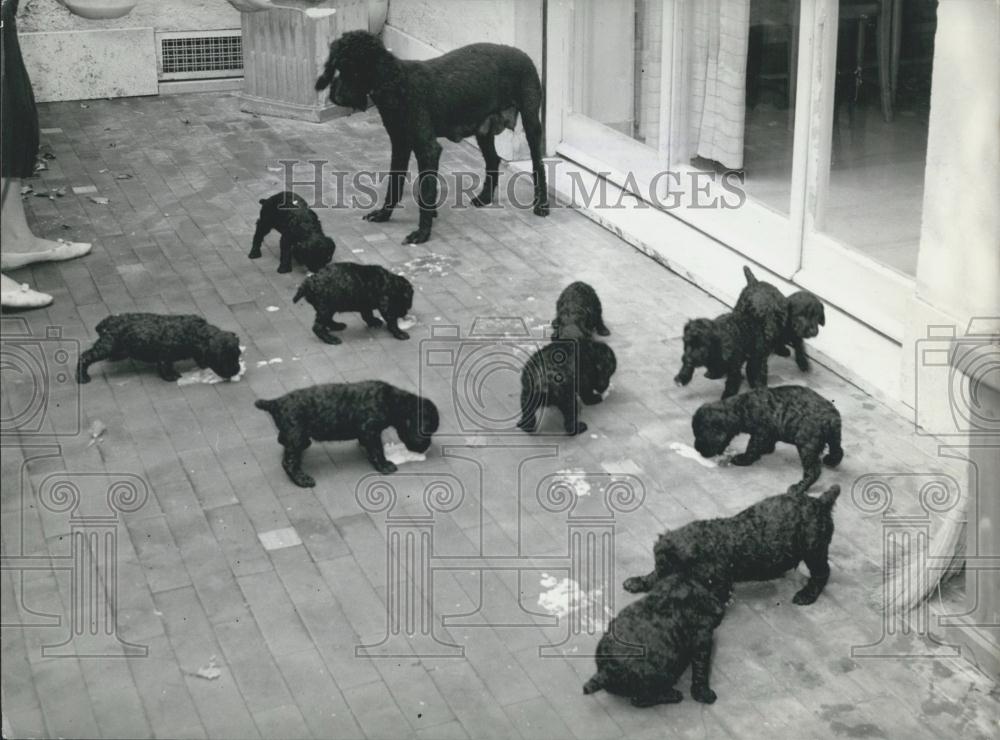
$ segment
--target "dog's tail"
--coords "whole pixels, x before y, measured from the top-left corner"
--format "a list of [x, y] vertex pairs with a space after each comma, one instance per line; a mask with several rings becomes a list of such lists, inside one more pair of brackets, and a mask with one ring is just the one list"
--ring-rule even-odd
[[272, 413], [274, 409], [278, 404], [279, 399], [257, 399], [254, 404], [256, 408]]
[[835, 484], [825, 491], [818, 499], [821, 504], [828, 509], [832, 509], [841, 491], [840, 486]]
[[596, 693], [604, 688], [603, 682], [604, 678], [599, 670], [587, 681], [583, 687], [583, 693], [586, 695]]
[[298, 288], [293, 298], [293, 303], [297, 303], [301, 299], [304, 297], [307, 297], [307, 281], [303, 281]]
[[743, 270], [748, 286], [752, 286], [758, 283], [758, 280], [751, 270], [749, 266], [744, 266]]

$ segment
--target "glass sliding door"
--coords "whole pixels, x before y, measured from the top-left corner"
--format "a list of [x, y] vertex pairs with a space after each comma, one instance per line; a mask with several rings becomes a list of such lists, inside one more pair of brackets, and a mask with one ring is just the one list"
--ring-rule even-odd
[[558, 152], [639, 195], [787, 277], [798, 268], [798, 244], [789, 217], [794, 127], [798, 0], [776, 0], [774, 8], [763, 0], [623, 0], [611, 3], [594, 0], [574, 0], [559, 16], [568, 49], [565, 98]]
[[557, 153], [629, 190], [786, 279], [808, 289], [892, 339], [900, 341], [907, 302], [912, 292], [920, 230], [936, 0], [627, 0], [612, 3], [595, 0], [550, 0], [548, 6], [549, 134], [555, 136]]

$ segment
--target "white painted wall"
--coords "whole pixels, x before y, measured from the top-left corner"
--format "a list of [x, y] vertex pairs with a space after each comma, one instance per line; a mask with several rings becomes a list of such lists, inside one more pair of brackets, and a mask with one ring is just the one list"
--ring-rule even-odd
[[[471, 43], [488, 42], [515, 46], [529, 55], [542, 76], [542, 0], [390, 0], [387, 22], [383, 35], [384, 42], [396, 55], [406, 59], [426, 59]], [[530, 156], [519, 120], [516, 132], [504, 132], [495, 139], [498, 153], [504, 160], [521, 160]]]
[[1000, 14], [1000, 5], [994, 0], [940, 0], [938, 8], [921, 235], [915, 292], [903, 342], [902, 398], [917, 408], [917, 417], [928, 430], [944, 429], [954, 424], [950, 411], [951, 398], [948, 374], [929, 370], [922, 358], [930, 326], [953, 326], [958, 337], [964, 334], [972, 317], [988, 318], [979, 324], [982, 331], [1000, 332], [1000, 121]]
[[487, 42], [511, 44], [514, 38], [514, 0], [389, 0], [388, 24], [420, 39], [441, 51], [447, 51], [470, 43]]

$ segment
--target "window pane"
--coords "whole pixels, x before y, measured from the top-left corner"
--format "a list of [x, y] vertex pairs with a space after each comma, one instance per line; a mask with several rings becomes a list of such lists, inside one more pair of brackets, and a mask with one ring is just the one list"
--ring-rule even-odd
[[785, 215], [789, 212], [799, 15], [799, 0], [685, 0], [678, 5], [685, 51], [679, 76], [676, 103], [679, 123], [672, 151], [674, 165], [691, 165], [705, 171], [740, 171], [744, 174], [746, 191], [751, 198]]
[[819, 230], [903, 273], [915, 276], [922, 203], [936, 13], [936, 0], [888, 0], [853, 2], [840, 1], [830, 180], [822, 212], [816, 215]]
[[663, 0], [577, 0], [574, 6], [574, 58], [573, 111], [596, 121], [650, 147], [657, 148], [661, 130], [660, 115]]

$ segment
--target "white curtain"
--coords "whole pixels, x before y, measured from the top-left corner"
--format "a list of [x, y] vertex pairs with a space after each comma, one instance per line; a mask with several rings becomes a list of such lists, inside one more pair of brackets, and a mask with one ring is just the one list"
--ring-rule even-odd
[[715, 161], [730, 169], [741, 169], [743, 165], [746, 71], [750, 18], [750, 0], [694, 0], [693, 37], [690, 41], [692, 67], [690, 105], [691, 116], [690, 155]]

